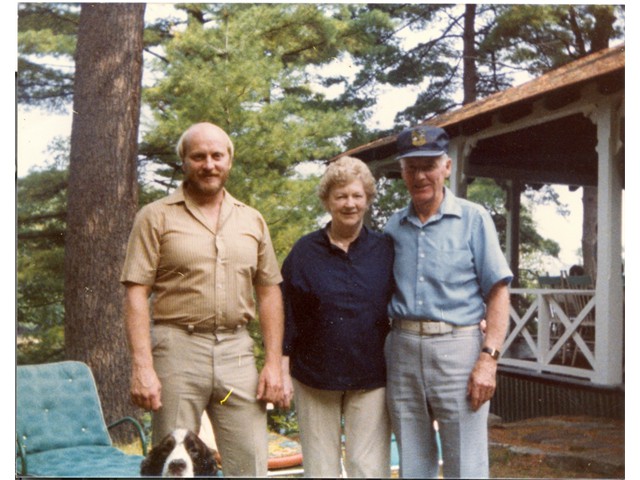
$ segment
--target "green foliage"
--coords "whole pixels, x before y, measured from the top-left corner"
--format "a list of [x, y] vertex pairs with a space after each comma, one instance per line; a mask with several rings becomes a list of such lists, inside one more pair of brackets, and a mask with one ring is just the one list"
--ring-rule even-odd
[[[64, 247], [66, 224], [67, 165], [66, 152], [54, 149], [50, 150], [55, 160], [52, 165], [44, 169], [33, 171], [17, 181], [17, 218], [18, 222], [16, 306], [17, 316], [17, 364], [40, 363], [61, 360], [64, 354]], [[165, 193], [143, 188], [138, 196], [145, 202], [152, 201]], [[61, 142], [57, 147], [68, 148], [66, 142]]]
[[[476, 178], [468, 187], [467, 198], [483, 206], [490, 214], [496, 226], [503, 252], [506, 248], [506, 230], [507, 226], [506, 195], [505, 190], [498, 186], [493, 179]], [[526, 205], [521, 205], [520, 218], [520, 253], [522, 257], [527, 258], [534, 254], [542, 256], [551, 256], [557, 258], [560, 251], [560, 247], [557, 242], [542, 237], [538, 232], [530, 211]]]
[[31, 332], [19, 329], [18, 333], [16, 355], [16, 365], [46, 363], [64, 360], [64, 328], [61, 324], [39, 332]]
[[[342, 151], [341, 139], [355, 128], [352, 109], [338, 109], [313, 87], [313, 79], [305, 67], [331, 61], [342, 47], [337, 40], [345, 35], [345, 22], [328, 15], [320, 6], [311, 4], [247, 4], [213, 5], [188, 5], [191, 18], [186, 28], [164, 44], [163, 60], [152, 64], [158, 73], [158, 81], [144, 92], [153, 113], [153, 123], [145, 135], [141, 151], [149, 160], [165, 167], [160, 173], [166, 178], [162, 182], [176, 185], [181, 176], [176, 173], [179, 167], [173, 148], [179, 136], [191, 123], [210, 120], [225, 129], [235, 141], [235, 159], [227, 187], [232, 194], [260, 211], [268, 222], [278, 255], [282, 259], [297, 238], [315, 227], [321, 210], [315, 196], [315, 179], [303, 178], [294, 171], [298, 164], [326, 159]], [[339, 17], [342, 9], [337, 7], [332, 11]]]
[[402, 179], [380, 178], [377, 183], [377, 195], [371, 208], [371, 223], [373, 228], [380, 231], [382, 230], [393, 213], [400, 209], [404, 208], [408, 205], [410, 198], [403, 180]]
[[[394, 29], [384, 28], [377, 31], [376, 46], [355, 54], [355, 62], [362, 67], [349, 94], [360, 99], [370, 96], [372, 91], [384, 84], [395, 86], [410, 86], [418, 89], [417, 101], [396, 115], [396, 124], [406, 126], [420, 122], [460, 105], [462, 99], [459, 95], [465, 76], [471, 75], [479, 99], [510, 87], [517, 73], [524, 71], [534, 74], [540, 74], [590, 53], [609, 46], [609, 41], [624, 38], [624, 6], [608, 5], [516, 5], [487, 4], [476, 6], [472, 35], [466, 39], [464, 27], [467, 13], [463, 5], [433, 4], [369, 4], [353, 7], [354, 16], [369, 14], [374, 18], [383, 18], [387, 25], [394, 25]], [[475, 71], [469, 72], [463, 70], [463, 55], [465, 44], [472, 47]]]
[[44, 107], [59, 111], [64, 110], [71, 100], [73, 92], [73, 72], [68, 68], [60, 67], [60, 63], [68, 64], [72, 62], [75, 50], [76, 36], [79, 19], [79, 4], [51, 3], [43, 4], [35, 3], [20, 3], [18, 7], [18, 51], [17, 100], [24, 105]]
[[[396, 115], [395, 121], [398, 126], [406, 126], [417, 123], [459, 105], [456, 95], [462, 84], [461, 59], [462, 50], [461, 43], [463, 18], [459, 6], [434, 4], [370, 4], [360, 7], [358, 13], [365, 11], [372, 15], [382, 16], [386, 22], [394, 27], [379, 30], [377, 48], [372, 48], [362, 54], [356, 56], [355, 61], [362, 69], [358, 72], [354, 86], [354, 95], [362, 97], [369, 94], [369, 89], [378, 88], [383, 84], [399, 87], [411, 86], [418, 89], [416, 102]], [[409, 43], [405, 40], [409, 37], [412, 39]]]
[[533, 74], [539, 74], [576, 59], [609, 46], [609, 40], [624, 38], [624, 7], [613, 5], [547, 5], [530, 4], [526, 5], [504, 5], [497, 8], [496, 25], [487, 38], [487, 42], [499, 45], [506, 61], [523, 68]]
[[75, 51], [76, 36], [79, 19], [79, 5], [66, 3], [49, 3], [45, 4], [33, 3], [20, 3], [18, 7], [18, 50], [20, 54], [41, 56], [48, 55], [55, 57], [67, 56], [72, 57]]
[[273, 431], [285, 436], [295, 436], [299, 435], [299, 426], [295, 409], [295, 405], [292, 404], [290, 409], [275, 408], [268, 412], [267, 421], [268, 427], [270, 431]]
[[18, 363], [37, 363], [61, 359], [63, 354], [63, 321], [64, 317], [63, 294], [63, 271], [66, 194], [67, 173], [51, 167], [46, 170], [35, 172], [18, 181], [17, 196], [18, 234], [17, 261], [17, 291], [16, 304], [18, 327], [17, 352]]

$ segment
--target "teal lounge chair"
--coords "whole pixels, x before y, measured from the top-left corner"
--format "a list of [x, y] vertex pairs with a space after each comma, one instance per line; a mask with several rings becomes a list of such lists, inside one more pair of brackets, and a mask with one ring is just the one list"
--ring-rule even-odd
[[134, 425], [142, 443], [142, 453], [146, 456], [146, 443], [143, 431], [139, 423], [131, 417], [126, 417], [106, 427], [93, 375], [86, 364], [75, 361], [66, 361], [57, 363], [22, 366], [17, 366], [16, 441], [16, 475], [27, 476], [72, 477], [139, 477], [140, 464], [144, 457], [139, 455], [127, 455], [113, 445], [107, 429], [128, 422]]

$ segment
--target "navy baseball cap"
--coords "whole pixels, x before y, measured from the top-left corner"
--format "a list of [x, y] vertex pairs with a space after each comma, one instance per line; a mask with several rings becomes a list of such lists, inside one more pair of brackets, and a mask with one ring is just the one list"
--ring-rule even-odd
[[449, 138], [444, 129], [437, 127], [424, 125], [403, 130], [397, 137], [396, 144], [398, 153], [397, 160], [409, 157], [438, 157], [448, 152]]

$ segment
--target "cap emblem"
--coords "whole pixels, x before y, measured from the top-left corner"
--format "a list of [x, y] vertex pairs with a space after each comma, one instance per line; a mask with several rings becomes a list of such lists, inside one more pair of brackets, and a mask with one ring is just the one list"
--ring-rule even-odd
[[423, 132], [419, 130], [415, 130], [411, 133], [411, 137], [412, 145], [418, 147], [419, 147], [426, 144], [427, 140]]

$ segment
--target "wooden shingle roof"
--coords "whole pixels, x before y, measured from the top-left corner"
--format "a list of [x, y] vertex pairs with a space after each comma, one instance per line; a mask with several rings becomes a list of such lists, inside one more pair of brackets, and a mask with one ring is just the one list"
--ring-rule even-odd
[[[545, 96], [550, 103], [556, 101], [561, 102], [572, 97], [579, 88], [587, 82], [598, 81], [600, 90], [620, 88], [620, 78], [624, 82], [625, 54], [625, 45], [621, 44], [592, 54], [557, 68], [539, 77], [518, 86], [510, 88], [452, 111], [444, 113], [422, 123], [439, 126], [446, 129], [451, 137], [463, 132], [475, 131], [485, 124], [487, 117], [497, 113], [508, 116], [517, 117], [522, 109]], [[365, 161], [384, 158], [395, 154], [395, 145], [396, 135], [391, 135], [355, 148], [336, 156], [331, 161], [345, 155], [355, 156]]]

